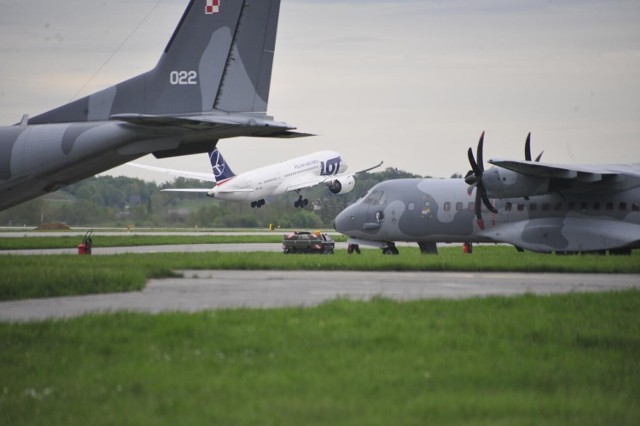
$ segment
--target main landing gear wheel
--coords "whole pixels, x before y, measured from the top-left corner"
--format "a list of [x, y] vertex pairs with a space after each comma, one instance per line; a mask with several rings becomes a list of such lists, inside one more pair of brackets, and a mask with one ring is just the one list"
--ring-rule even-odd
[[353, 254], [351, 253], [356, 252], [357, 254], [361, 254], [361, 251], [358, 244], [349, 244], [347, 250], [348, 254]]
[[387, 246], [382, 249], [382, 254], [385, 255], [397, 255], [400, 253], [399, 252], [394, 243], [389, 243]]
[[302, 195], [301, 197], [300, 195], [298, 200], [294, 202], [294, 207], [297, 208], [302, 208], [306, 207], [309, 203], [308, 199], [303, 199]]
[[259, 208], [265, 204], [265, 200], [263, 199], [260, 200], [251, 202], [251, 207], [254, 208]]

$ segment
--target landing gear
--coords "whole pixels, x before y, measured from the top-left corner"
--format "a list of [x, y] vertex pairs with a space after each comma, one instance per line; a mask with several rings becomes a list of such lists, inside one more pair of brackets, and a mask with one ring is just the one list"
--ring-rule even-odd
[[259, 208], [265, 204], [265, 200], [263, 199], [262, 199], [255, 201], [251, 202], [251, 207], [254, 208]]
[[615, 249], [609, 250], [609, 254], [612, 255], [631, 255], [631, 249], [626, 248], [623, 248], [619, 249]]
[[421, 254], [438, 254], [438, 250], [437, 245], [435, 242], [418, 242], [418, 245], [420, 249]]
[[309, 203], [309, 200], [307, 199], [303, 199], [302, 195], [300, 195], [298, 201], [297, 199], [294, 203], [294, 207], [297, 208], [302, 208], [306, 207]]
[[382, 254], [385, 255], [397, 255], [400, 253], [399, 252], [394, 243], [389, 243], [384, 247], [382, 249]]
[[347, 250], [348, 254], [353, 254], [351, 253], [356, 252], [357, 254], [361, 254], [361, 251], [358, 244], [348, 244]]

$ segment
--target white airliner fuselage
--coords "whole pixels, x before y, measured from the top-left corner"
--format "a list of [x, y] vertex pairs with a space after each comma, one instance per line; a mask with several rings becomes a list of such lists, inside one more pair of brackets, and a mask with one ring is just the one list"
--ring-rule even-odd
[[[348, 167], [337, 152], [331, 151], [321, 151], [252, 170], [219, 182], [206, 194], [210, 196], [224, 200], [241, 201], [255, 201], [269, 196], [283, 194], [287, 192], [299, 190], [322, 183], [332, 183], [346, 172]], [[339, 192], [347, 192], [353, 188], [353, 179], [350, 179], [345, 187], [341, 187]]]
[[[347, 165], [337, 151], [321, 151], [266, 166], [237, 175], [233, 173], [217, 149], [209, 155], [213, 173], [209, 174], [161, 168], [132, 163], [128, 164], [138, 167], [177, 176], [215, 182], [214, 188], [184, 188], [166, 189], [162, 191], [183, 192], [206, 192], [208, 196], [223, 200], [251, 202], [252, 207], [259, 207], [263, 205], [266, 197], [278, 195], [293, 191], [298, 191], [320, 184], [325, 184], [333, 194], [346, 193], [353, 190], [355, 183], [354, 175], [380, 166], [382, 162], [375, 166], [358, 172], [347, 174]], [[300, 196], [294, 205], [299, 208], [308, 205], [308, 201]]]

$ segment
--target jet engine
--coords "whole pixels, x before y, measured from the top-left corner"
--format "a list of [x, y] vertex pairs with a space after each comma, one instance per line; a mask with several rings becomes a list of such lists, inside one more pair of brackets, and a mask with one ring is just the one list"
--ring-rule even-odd
[[350, 192], [354, 188], [355, 184], [355, 180], [353, 176], [349, 174], [349, 176], [340, 177], [336, 179], [328, 185], [330, 191], [334, 194], [342, 194]]

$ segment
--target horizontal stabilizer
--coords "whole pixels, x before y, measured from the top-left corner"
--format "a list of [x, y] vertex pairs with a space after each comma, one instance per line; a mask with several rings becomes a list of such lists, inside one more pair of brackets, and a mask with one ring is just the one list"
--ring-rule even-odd
[[241, 114], [226, 115], [218, 114], [208, 114], [192, 116], [183, 116], [136, 114], [116, 114], [110, 116], [110, 119], [124, 122], [135, 125], [154, 127], [175, 127], [193, 130], [221, 130], [228, 129], [233, 132], [242, 131], [242, 135], [251, 136], [262, 136], [288, 138], [314, 136], [311, 134], [294, 132], [295, 127], [291, 127], [285, 123]]
[[211, 189], [209, 188], [169, 188], [167, 189], [162, 189], [161, 192], [180, 192], [199, 193], [207, 193], [211, 191]]
[[141, 164], [137, 163], [126, 163], [126, 165], [144, 169], [162, 173], [168, 174], [172, 176], [177, 176], [192, 179], [197, 179], [202, 181], [211, 182], [216, 182], [216, 181], [213, 175], [209, 173], [203, 173], [184, 171], [151, 166]]

